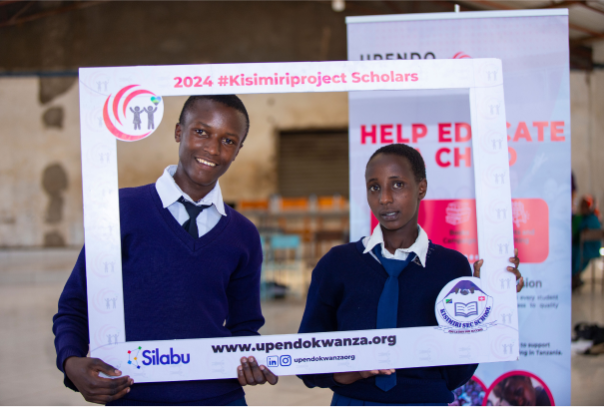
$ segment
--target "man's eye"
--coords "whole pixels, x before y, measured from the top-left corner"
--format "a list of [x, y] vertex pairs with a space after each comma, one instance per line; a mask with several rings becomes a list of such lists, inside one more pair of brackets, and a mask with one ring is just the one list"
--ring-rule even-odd
[[201, 129], [196, 129], [195, 132], [196, 134], [201, 135], [205, 135], [208, 133], [205, 130]]
[[397, 189], [401, 189], [403, 187], [404, 183], [400, 182], [395, 182], [393, 185], [393, 187]]
[[370, 191], [373, 192], [377, 192], [379, 190], [379, 186], [375, 185], [371, 185], [369, 188]]
[[225, 139], [224, 138], [224, 143], [228, 145], [234, 145], [235, 143], [235, 141], [231, 139], [227, 139], [229, 138]]

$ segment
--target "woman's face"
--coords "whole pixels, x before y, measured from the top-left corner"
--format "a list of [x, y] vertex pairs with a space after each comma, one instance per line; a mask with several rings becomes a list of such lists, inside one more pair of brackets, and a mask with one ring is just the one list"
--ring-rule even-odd
[[427, 183], [425, 179], [417, 183], [410, 161], [404, 157], [393, 154], [378, 154], [368, 163], [365, 176], [366, 180], [367, 199], [372, 212], [384, 229], [389, 230], [397, 230], [409, 225], [414, 219], [416, 224], [420, 201], [425, 197], [427, 189]]

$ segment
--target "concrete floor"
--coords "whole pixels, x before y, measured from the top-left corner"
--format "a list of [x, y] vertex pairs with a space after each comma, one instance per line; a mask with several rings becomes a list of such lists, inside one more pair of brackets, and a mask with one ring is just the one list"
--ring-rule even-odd
[[[0, 345], [0, 399], [0, 405], [79, 405], [86, 404], [81, 396], [63, 386], [62, 375], [55, 367], [55, 353], [51, 328], [53, 315], [56, 311], [58, 298], [78, 254], [77, 250], [45, 250], [0, 251]], [[331, 398], [331, 392], [327, 389], [307, 389], [297, 377], [286, 376], [281, 378], [277, 386], [266, 385], [246, 388], [248, 405], [328, 405]], [[572, 355], [572, 405], [604, 405], [604, 355], [594, 357]], [[303, 308], [302, 301], [264, 302], [263, 309], [267, 322], [261, 332], [265, 334], [294, 333], [298, 327]], [[573, 322], [588, 321], [604, 325], [604, 297], [599, 279], [593, 293], [589, 283], [573, 296]]]

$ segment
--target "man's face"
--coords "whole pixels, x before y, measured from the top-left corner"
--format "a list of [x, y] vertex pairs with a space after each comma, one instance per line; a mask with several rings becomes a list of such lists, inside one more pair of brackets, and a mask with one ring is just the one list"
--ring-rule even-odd
[[427, 183], [425, 179], [417, 183], [409, 159], [393, 154], [378, 154], [368, 164], [365, 173], [367, 193], [367, 199], [372, 212], [384, 229], [394, 231], [409, 225], [412, 220], [417, 218], [420, 200], [424, 198], [427, 190]]
[[508, 380], [504, 389], [504, 399], [514, 406], [534, 406], [536, 403], [536, 397], [535, 390], [531, 382], [530, 378], [523, 376], [511, 376]]
[[194, 199], [199, 200], [212, 189], [220, 176], [224, 174], [235, 159], [242, 145], [246, 132], [246, 120], [242, 113], [221, 103], [206, 99], [196, 101], [187, 111], [184, 116], [184, 123], [176, 124], [175, 135], [175, 140], [180, 143], [179, 150], [179, 164], [174, 178], [179, 186]]

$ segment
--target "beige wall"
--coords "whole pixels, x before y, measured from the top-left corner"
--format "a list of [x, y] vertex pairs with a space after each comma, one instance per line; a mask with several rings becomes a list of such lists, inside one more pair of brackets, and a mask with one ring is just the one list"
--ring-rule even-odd
[[[0, 197], [0, 246], [42, 246], [47, 233], [55, 232], [55, 236], [60, 235], [67, 244], [78, 244], [83, 242], [80, 157], [78, 99], [76, 86], [44, 105], [39, 102], [39, 78], [27, 78], [0, 78]], [[62, 219], [52, 223], [46, 221], [47, 209], [49, 197], [42, 187], [42, 179], [44, 170], [47, 166], [59, 163], [67, 175], [68, 188], [60, 193], [63, 200], [61, 211]], [[45, 126], [42, 119], [46, 110], [53, 107], [64, 107], [63, 129]]]
[[572, 133], [571, 144], [572, 165], [577, 187], [577, 197], [588, 193], [594, 195], [600, 205], [600, 209], [604, 209], [604, 70], [596, 70], [590, 73], [582, 72], [571, 72], [570, 78], [571, 90], [571, 129]]
[[[79, 245], [83, 242], [78, 100], [78, 87], [76, 82], [62, 94], [42, 97], [40, 91], [40, 79], [35, 77], [21, 78], [0, 78], [0, 243], [0, 247], [39, 246], [56, 244]], [[279, 130], [345, 128], [348, 122], [348, 107], [346, 93], [328, 93], [324, 94], [246, 95], [242, 96], [251, 116], [250, 134], [239, 156], [229, 171], [220, 181], [226, 201], [265, 198], [276, 191], [276, 157], [278, 134]], [[598, 70], [590, 73], [575, 71], [571, 72], [572, 165], [578, 188], [578, 194], [591, 193], [604, 205], [604, 70]], [[134, 143], [118, 142], [119, 181], [121, 187], [140, 185], [154, 182], [166, 166], [177, 162], [177, 145], [173, 139], [173, 132], [184, 98], [166, 98], [164, 118], [156, 132], [150, 138]], [[42, 184], [44, 169], [58, 163], [67, 175], [67, 188], [58, 192], [61, 218], [57, 220], [57, 202], [55, 197], [54, 215], [49, 217], [49, 205], [52, 199]], [[64, 113], [63, 128], [48, 126], [42, 118], [52, 108], [62, 108]]]
[[[39, 246], [56, 244], [79, 245], [83, 244], [78, 94], [78, 87], [76, 82], [65, 92], [42, 105], [40, 94], [40, 79], [32, 77], [24, 78], [0, 78], [0, 197], [0, 247]], [[280, 130], [346, 128], [348, 123], [348, 106], [346, 93], [246, 95], [241, 96], [250, 113], [251, 124], [250, 133], [238, 158], [221, 181], [225, 201], [266, 198], [276, 191], [276, 161], [277, 135]], [[119, 187], [135, 186], [154, 182], [166, 166], [178, 162], [178, 150], [172, 134], [185, 98], [180, 97], [165, 98], [165, 113], [161, 124], [153, 135], [141, 141], [133, 143], [118, 142]], [[48, 217], [51, 196], [46, 192], [42, 182], [44, 170], [54, 164], [60, 164], [67, 176], [67, 188], [58, 192], [61, 219], [57, 219], [57, 203], [55, 197], [54, 216]], [[42, 120], [46, 111], [59, 107], [64, 111], [63, 128], [50, 127]]]
[[[324, 94], [279, 94], [245, 95], [241, 96], [250, 116], [250, 131], [243, 148], [229, 170], [220, 180], [225, 201], [236, 201], [242, 199], [263, 199], [276, 192], [276, 155], [278, 132], [283, 130], [341, 128], [346, 128], [348, 124], [348, 101], [346, 93], [328, 93]], [[174, 128], [186, 98], [182, 97], [167, 97], [165, 101], [165, 109], [163, 121], [154, 134], [146, 139], [133, 143], [118, 142], [119, 187], [132, 186], [155, 182], [158, 177], [167, 165], [176, 164], [178, 159], [177, 145], [174, 139]]]

